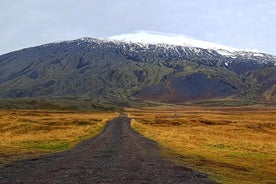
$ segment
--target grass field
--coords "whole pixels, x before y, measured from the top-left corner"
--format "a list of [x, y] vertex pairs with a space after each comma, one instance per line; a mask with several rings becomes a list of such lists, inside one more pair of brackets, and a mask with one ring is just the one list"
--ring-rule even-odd
[[179, 164], [183, 164], [194, 169], [210, 174], [210, 177], [219, 183], [234, 184], [264, 183], [269, 184], [276, 183], [276, 108], [262, 107], [213, 108], [193, 107], [150, 107], [152, 108], [130, 109], [126, 109], [129, 115], [132, 119], [132, 126], [142, 134], [149, 138], [158, 142], [161, 147], [161, 154]]
[[112, 119], [118, 115], [118, 113], [98, 112], [81, 112], [59, 111], [21, 111], [19, 110], [15, 111], [11, 110], [9, 111], [1, 110], [0, 115], [0, 166], [8, 163], [14, 160], [25, 158], [30, 156], [34, 156], [42, 154], [61, 151], [70, 148], [82, 140], [94, 136], [101, 131], [105, 124], [105, 122]]

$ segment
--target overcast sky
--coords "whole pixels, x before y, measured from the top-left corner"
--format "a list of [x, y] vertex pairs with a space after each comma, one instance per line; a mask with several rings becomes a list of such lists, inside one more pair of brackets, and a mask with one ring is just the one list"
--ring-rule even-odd
[[55, 41], [74, 39], [82, 37], [94, 37], [103, 38], [119, 34], [136, 32], [140, 30], [145, 30], [168, 33], [181, 34], [191, 38], [214, 42], [238, 48], [256, 49], [276, 55], [276, 0], [0, 0], [0, 54], [23, 48]]

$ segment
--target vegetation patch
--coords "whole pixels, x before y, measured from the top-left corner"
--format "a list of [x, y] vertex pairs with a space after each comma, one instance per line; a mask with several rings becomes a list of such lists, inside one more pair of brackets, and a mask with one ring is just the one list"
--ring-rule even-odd
[[24, 141], [20, 143], [22, 145], [29, 149], [39, 150], [52, 151], [61, 151], [65, 150], [69, 148], [71, 143], [66, 141], [56, 140], [42, 140], [40, 141]]

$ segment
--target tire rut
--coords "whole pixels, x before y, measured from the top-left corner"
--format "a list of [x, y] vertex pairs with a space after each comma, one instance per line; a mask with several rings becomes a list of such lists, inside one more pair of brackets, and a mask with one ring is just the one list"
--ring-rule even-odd
[[185, 183], [189, 184], [210, 183], [216, 183], [209, 179], [205, 174], [199, 173], [184, 167], [178, 166], [158, 155], [158, 145], [153, 141], [143, 137], [130, 127], [130, 119], [126, 117], [119, 117], [107, 123], [102, 133], [95, 137], [82, 142], [72, 149], [59, 153], [42, 156], [37, 158], [19, 161], [4, 167], [0, 169], [0, 183], [10, 183], [57, 184], [66, 183], [70, 184], [89, 183], [161, 183]]

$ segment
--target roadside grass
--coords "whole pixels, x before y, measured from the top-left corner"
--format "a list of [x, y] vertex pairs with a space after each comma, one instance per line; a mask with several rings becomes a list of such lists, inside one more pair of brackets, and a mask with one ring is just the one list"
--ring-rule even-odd
[[136, 109], [126, 109], [130, 117], [133, 118], [132, 123], [132, 127], [145, 136], [158, 142], [161, 148], [161, 155], [166, 157], [177, 163], [208, 174], [218, 183], [233, 184], [235, 183], [244, 184], [262, 183], [271, 184], [276, 182], [276, 108], [270, 107], [220, 107], [216, 108], [206, 107], [185, 107], [175, 106], [170, 107], [156, 107]]
[[95, 136], [96, 134], [100, 133], [106, 122], [118, 116], [118, 113], [108, 112], [81, 112], [59, 111], [34, 111], [30, 110], [26, 111], [22, 110], [1, 110], [0, 115], [0, 166], [9, 163], [14, 160], [26, 158], [48, 153], [63, 151], [72, 147], [82, 140]]

